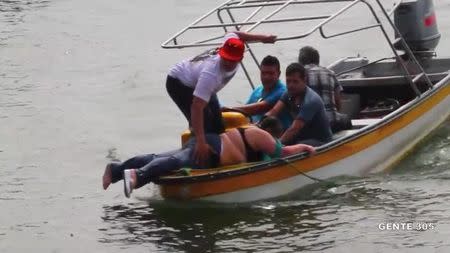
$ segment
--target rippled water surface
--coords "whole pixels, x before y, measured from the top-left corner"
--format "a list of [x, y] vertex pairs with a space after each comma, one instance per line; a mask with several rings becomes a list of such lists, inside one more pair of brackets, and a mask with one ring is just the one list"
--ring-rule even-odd
[[[124, 199], [121, 185], [114, 185], [106, 192], [101, 189], [100, 179], [105, 163], [115, 159], [123, 159], [139, 153], [167, 150], [179, 145], [179, 134], [185, 127], [184, 119], [167, 96], [163, 85], [167, 70], [173, 63], [198, 51], [194, 49], [178, 51], [160, 49], [160, 43], [203, 12], [217, 5], [219, 1], [181, 0], [130, 1], [82, 0], [39, 1], [35, 0], [0, 0], [0, 252], [284, 252], [314, 251], [327, 252], [448, 252], [450, 248], [450, 123], [448, 119], [391, 171], [362, 178], [344, 177], [335, 179], [338, 187], [330, 188], [322, 183], [313, 185], [280, 199], [243, 205], [217, 205], [202, 203], [175, 203], [161, 200], [153, 184], [136, 192], [134, 199]], [[450, 56], [450, 2], [436, 1], [439, 28], [443, 36], [437, 51], [438, 55]], [[323, 54], [323, 62], [328, 64], [343, 56], [361, 53], [345, 42], [318, 42], [315, 37], [306, 42], [316, 44]], [[235, 104], [246, 99], [249, 89], [241, 72], [219, 95], [224, 103]], [[299, 46], [297, 42], [257, 47], [257, 53], [278, 55], [284, 64], [295, 61]], [[369, 36], [357, 40], [374, 54], [385, 52]], [[423, 229], [388, 229], [389, 225], [402, 223], [419, 226]], [[365, 23], [364, 17], [359, 15], [359, 22]], [[276, 31], [285, 32], [281, 26]]]

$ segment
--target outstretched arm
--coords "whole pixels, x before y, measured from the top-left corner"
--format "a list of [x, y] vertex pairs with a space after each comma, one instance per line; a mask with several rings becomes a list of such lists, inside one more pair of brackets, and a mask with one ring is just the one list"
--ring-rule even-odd
[[281, 155], [278, 150], [277, 144], [274, 138], [267, 132], [261, 129], [257, 128], [253, 128], [248, 130], [247, 137], [251, 146], [255, 149], [269, 155], [269, 156], [274, 158], [283, 157], [302, 152], [307, 152], [311, 154], [315, 154], [315, 148], [309, 145], [303, 144], [298, 144], [286, 146], [281, 147]]
[[275, 117], [279, 115], [284, 108], [285, 105], [284, 104], [282, 101], [277, 101], [277, 102], [273, 108], [264, 115], [267, 116], [271, 116]]
[[195, 162], [199, 165], [203, 165], [209, 156], [209, 152], [210, 148], [206, 141], [204, 130], [204, 117], [203, 113], [204, 109], [207, 105], [207, 102], [198, 97], [194, 96], [193, 101], [191, 107], [191, 122], [194, 133], [197, 141], [195, 147], [194, 152], [194, 156]]
[[276, 35], [256, 34], [239, 31], [233, 31], [239, 38], [245, 42], [256, 42], [269, 43], [273, 43], [275, 42], [277, 37]]
[[315, 148], [312, 146], [304, 144], [296, 144], [294, 145], [284, 146], [282, 149], [282, 151], [281, 156], [284, 157], [295, 154], [303, 152], [307, 152], [310, 154], [314, 154], [315, 152]]
[[262, 102], [257, 102], [255, 103], [238, 106], [233, 108], [244, 112], [247, 114], [251, 115], [262, 114], [270, 110], [272, 106], [272, 105], [265, 101], [260, 101]]
[[305, 125], [303, 121], [299, 119], [295, 119], [292, 124], [284, 133], [280, 139], [283, 144], [289, 143], [294, 140], [295, 137], [300, 131], [303, 127]]

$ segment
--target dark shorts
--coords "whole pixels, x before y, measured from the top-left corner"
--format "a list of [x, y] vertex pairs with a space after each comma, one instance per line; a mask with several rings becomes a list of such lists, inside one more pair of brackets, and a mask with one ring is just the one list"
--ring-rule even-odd
[[[175, 103], [179, 108], [189, 123], [189, 126], [192, 126], [191, 119], [191, 104], [192, 106], [194, 88], [188, 87], [183, 84], [179, 79], [167, 75], [166, 88], [169, 95]], [[220, 106], [217, 95], [215, 94], [211, 96], [211, 97], [207, 105], [204, 110], [204, 129], [205, 133], [214, 133], [219, 134], [225, 131], [224, 123], [222, 117]]]

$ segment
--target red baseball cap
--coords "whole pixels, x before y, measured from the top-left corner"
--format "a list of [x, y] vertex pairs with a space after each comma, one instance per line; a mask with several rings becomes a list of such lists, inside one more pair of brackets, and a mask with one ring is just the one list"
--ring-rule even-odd
[[223, 45], [219, 50], [219, 54], [222, 58], [226, 60], [238, 62], [242, 60], [244, 55], [245, 46], [243, 41], [237, 38], [228, 38]]

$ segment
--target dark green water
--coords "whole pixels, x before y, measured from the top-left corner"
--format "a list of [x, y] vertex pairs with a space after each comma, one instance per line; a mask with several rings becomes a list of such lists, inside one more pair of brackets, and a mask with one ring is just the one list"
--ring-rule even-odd
[[[217, 5], [218, 1], [185, 0], [125, 1], [110, 0], [0, 1], [0, 252], [293, 252], [305, 251], [332, 252], [447, 252], [450, 248], [450, 187], [450, 120], [445, 122], [389, 173], [371, 175], [365, 178], [336, 178], [339, 187], [328, 189], [326, 185], [316, 184], [277, 200], [244, 205], [215, 205], [200, 203], [174, 203], [161, 200], [153, 184], [135, 192], [135, 198], [124, 199], [121, 185], [113, 185], [107, 192], [101, 189], [101, 177], [105, 164], [112, 159], [125, 159], [136, 154], [168, 150], [179, 145], [179, 134], [187, 126], [181, 114], [164, 91], [164, 82], [168, 68], [177, 61], [198, 52], [194, 49], [180, 51], [162, 50], [159, 44], [203, 12]], [[322, 42], [313, 37], [304, 43], [318, 45], [325, 65], [341, 57], [361, 53], [353, 44], [337, 40]], [[437, 16], [442, 37], [437, 53], [441, 56], [450, 56], [450, 4], [446, 1], [436, 1]], [[232, 105], [247, 98], [249, 89], [241, 72], [219, 95], [223, 103]], [[284, 65], [296, 59], [300, 42], [255, 47], [258, 55], [278, 55]], [[356, 40], [372, 54], [382, 54], [385, 50], [369, 35]], [[425, 230], [389, 229], [382, 227], [393, 223], [433, 224]], [[365, 16], [359, 13], [356, 20], [366, 24]], [[286, 32], [281, 26], [273, 32]]]

